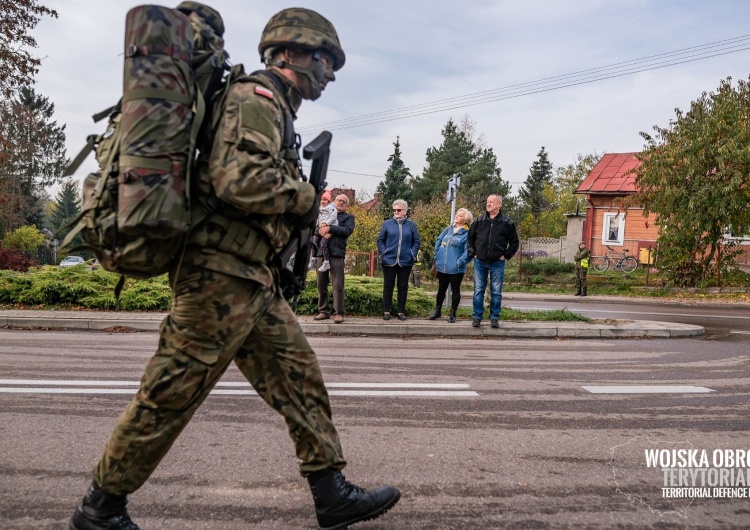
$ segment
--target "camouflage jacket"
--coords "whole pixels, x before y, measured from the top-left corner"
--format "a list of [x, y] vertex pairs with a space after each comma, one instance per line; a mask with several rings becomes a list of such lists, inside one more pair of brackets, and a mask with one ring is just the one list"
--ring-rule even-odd
[[[577, 268], [581, 267], [588, 268], [588, 260], [591, 255], [590, 250], [587, 248], [580, 249], [575, 255], [574, 260]], [[581, 263], [582, 260], [586, 260], [585, 265]]]
[[313, 204], [315, 193], [313, 186], [301, 180], [297, 151], [284, 146], [284, 124], [292, 121], [301, 102], [301, 95], [285, 77], [279, 76], [287, 90], [286, 97], [280, 93], [272, 81], [261, 75], [241, 75], [233, 80], [214, 112], [220, 112], [215, 135], [207, 163], [198, 165], [197, 186], [193, 195], [194, 218], [205, 217], [205, 212], [212, 212], [191, 231], [185, 259], [209, 269], [257, 281], [267, 286], [274, 285], [273, 258], [288, 241], [292, 228], [288, 214], [299, 215], [309, 211]]

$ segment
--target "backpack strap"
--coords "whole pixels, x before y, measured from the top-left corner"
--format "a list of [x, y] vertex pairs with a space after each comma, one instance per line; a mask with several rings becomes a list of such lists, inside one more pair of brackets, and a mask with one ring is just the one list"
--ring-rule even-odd
[[[185, 182], [184, 184], [185, 188], [186, 207], [191, 214], [193, 213], [191, 195], [193, 169], [196, 163], [195, 156], [195, 151], [199, 135], [206, 112], [205, 100], [203, 95], [196, 83], [195, 87], [196, 95], [194, 101], [192, 110], [194, 114], [190, 135], [190, 148], [187, 163]], [[176, 282], [178, 277], [188, 243], [189, 233], [197, 224], [203, 221], [205, 217], [201, 219], [191, 219], [191, 227], [185, 238], [177, 265], [174, 277]], [[119, 294], [116, 290], [116, 299], [119, 299]], [[172, 285], [173, 290], [176, 285]]]
[[300, 165], [299, 149], [301, 145], [301, 139], [296, 133], [294, 127], [294, 120], [295, 116], [291, 110], [292, 108], [286, 94], [286, 88], [277, 74], [269, 70], [258, 70], [249, 75], [254, 76], [261, 77], [270, 81], [285, 100], [286, 108], [284, 114], [285, 123], [284, 124], [284, 134], [283, 143], [284, 149], [280, 156], [286, 160], [297, 161]]

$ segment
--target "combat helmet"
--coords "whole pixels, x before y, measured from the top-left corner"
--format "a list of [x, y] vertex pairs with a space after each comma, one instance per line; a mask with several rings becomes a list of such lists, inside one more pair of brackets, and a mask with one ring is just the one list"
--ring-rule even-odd
[[183, 1], [177, 6], [177, 10], [187, 15], [194, 12], [201, 16], [204, 21], [210, 26], [219, 37], [223, 37], [225, 29], [222, 17], [221, 17], [220, 13], [211, 7], [194, 1]]
[[294, 46], [312, 50], [321, 48], [329, 52], [334, 58], [333, 71], [339, 70], [345, 64], [345, 55], [340, 43], [337, 33], [331, 22], [316, 12], [305, 8], [287, 8], [274, 15], [265, 26], [258, 48], [262, 61], [266, 50], [280, 46]]

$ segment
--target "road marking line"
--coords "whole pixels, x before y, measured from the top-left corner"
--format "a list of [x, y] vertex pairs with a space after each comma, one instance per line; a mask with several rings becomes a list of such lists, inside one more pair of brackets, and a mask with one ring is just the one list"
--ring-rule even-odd
[[[355, 383], [331, 383], [325, 386], [330, 389], [328, 395], [337, 396], [402, 397], [479, 397], [478, 393], [470, 390], [470, 384], [436, 383]], [[0, 385], [8, 385], [0, 388], [0, 393], [33, 394], [122, 394], [133, 395], [141, 384], [137, 381], [71, 380], [0, 379]], [[211, 395], [239, 395], [256, 396], [257, 392], [246, 382], [218, 382]]]
[[[353, 388], [386, 389], [391, 388], [418, 389], [455, 390], [470, 389], [470, 384], [426, 383], [327, 383], [326, 388]], [[129, 386], [140, 387], [139, 381], [115, 381], [93, 380], [36, 380], [14, 379], [0, 379], [0, 385], [33, 385], [44, 386], [48, 385], [61, 386]], [[215, 386], [220, 387], [250, 387], [249, 382], [220, 382]]]
[[[415, 390], [411, 391], [403, 390], [329, 390], [329, 396], [359, 396], [382, 397], [479, 397], [478, 393], [474, 391], [455, 391]], [[17, 394], [97, 394], [101, 395], [124, 394], [133, 395], [135, 389], [117, 388], [71, 388], [23, 387], [0, 387], [0, 393]], [[211, 395], [258, 396], [254, 390], [220, 390], [212, 390]]]
[[706, 387], [694, 386], [668, 385], [630, 385], [626, 386], [582, 386], [583, 389], [596, 394], [625, 394], [629, 393], [633, 394], [672, 393], [706, 393], [715, 392], [715, 390]]
[[[646, 311], [622, 310], [608, 310], [579, 307], [566, 307], [570, 312], [589, 313], [605, 313], [626, 314], [647, 315], [666, 316], [697, 317], [723, 319], [750, 319], [750, 316], [732, 316], [711, 314], [689, 313], [674, 313]], [[523, 311], [538, 310], [550, 311], [558, 308], [508, 305], [509, 308]], [[595, 301], [591, 301], [588, 303], [595, 303]]]
[[730, 331], [730, 334], [750, 334], [750, 331]]

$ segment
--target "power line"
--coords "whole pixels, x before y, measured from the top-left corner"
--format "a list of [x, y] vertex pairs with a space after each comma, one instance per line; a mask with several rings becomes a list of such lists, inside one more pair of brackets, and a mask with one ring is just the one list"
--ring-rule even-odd
[[322, 129], [344, 129], [409, 118], [487, 103], [550, 91], [678, 65], [742, 51], [750, 49], [750, 34], [641, 58], [523, 83], [516, 84], [466, 95], [458, 96], [410, 106], [301, 127], [298, 132], [311, 132]]
[[[345, 129], [410, 118], [541, 93], [570, 87], [688, 63], [743, 51], [750, 49], [750, 34], [640, 58], [541, 79], [444, 99], [378, 112], [311, 125], [298, 128], [296, 132], [309, 133], [324, 129]], [[384, 176], [328, 168], [328, 172], [332, 172], [379, 178]], [[84, 173], [75, 173], [72, 177], [82, 177]], [[524, 182], [508, 182], [512, 184]]]

